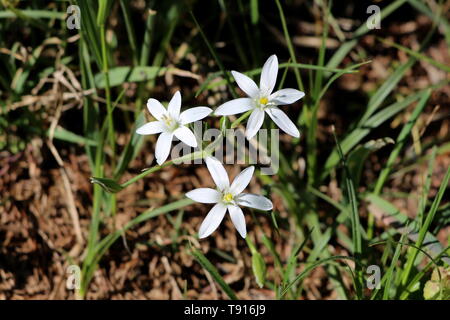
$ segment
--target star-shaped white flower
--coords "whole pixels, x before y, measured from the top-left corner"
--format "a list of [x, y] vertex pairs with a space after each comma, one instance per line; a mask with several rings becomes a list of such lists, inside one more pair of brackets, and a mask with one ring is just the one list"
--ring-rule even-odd
[[167, 110], [157, 99], [150, 98], [147, 103], [148, 111], [155, 117], [157, 121], [149, 122], [137, 129], [136, 133], [141, 135], [160, 134], [157, 140], [155, 151], [156, 162], [160, 165], [168, 158], [172, 141], [174, 136], [186, 144], [192, 147], [197, 147], [197, 142], [193, 132], [185, 125], [200, 120], [208, 116], [213, 110], [207, 107], [195, 107], [184, 111], [180, 113], [181, 105], [181, 95], [178, 90], [169, 102]]
[[229, 101], [223, 104], [216, 109], [215, 114], [221, 116], [232, 115], [242, 113], [251, 110], [253, 110], [248, 120], [246, 131], [246, 136], [248, 140], [254, 137], [263, 124], [265, 111], [276, 124], [278, 127], [288, 134], [298, 138], [300, 134], [296, 126], [288, 117], [284, 112], [280, 110], [277, 106], [291, 104], [304, 97], [305, 93], [295, 89], [282, 89], [273, 93], [272, 92], [275, 86], [278, 72], [278, 60], [276, 55], [271, 55], [265, 63], [262, 70], [259, 88], [252, 79], [245, 75], [235, 71], [231, 72], [238, 85], [248, 96], [248, 98], [240, 98]]
[[208, 169], [217, 187], [216, 189], [208, 188], [200, 188], [192, 190], [185, 195], [196, 202], [205, 203], [215, 203], [214, 207], [211, 209], [202, 223], [199, 230], [199, 238], [204, 238], [210, 235], [216, 230], [223, 219], [227, 210], [230, 214], [231, 220], [241, 236], [246, 238], [246, 227], [245, 218], [242, 210], [239, 205], [266, 211], [273, 209], [272, 202], [264, 196], [245, 193], [242, 192], [250, 182], [254, 172], [253, 166], [247, 168], [237, 175], [231, 185], [226, 171], [223, 165], [215, 157], [207, 157], [205, 160]]

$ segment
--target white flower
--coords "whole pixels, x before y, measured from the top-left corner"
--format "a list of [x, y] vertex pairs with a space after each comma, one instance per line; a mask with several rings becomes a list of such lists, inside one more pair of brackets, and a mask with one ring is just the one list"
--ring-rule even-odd
[[253, 166], [247, 168], [238, 175], [230, 185], [229, 179], [226, 171], [223, 165], [215, 157], [207, 157], [205, 160], [209, 171], [217, 187], [216, 189], [206, 188], [200, 188], [192, 190], [185, 195], [196, 202], [205, 203], [215, 203], [214, 207], [211, 209], [202, 223], [199, 230], [199, 238], [205, 238], [215, 231], [223, 219], [227, 209], [234, 225], [242, 237], [246, 238], [246, 227], [245, 218], [241, 208], [238, 205], [244, 206], [261, 210], [267, 211], [273, 208], [272, 202], [264, 196], [245, 193], [242, 192], [250, 182], [254, 172]]
[[150, 98], [147, 103], [148, 111], [158, 120], [147, 123], [136, 130], [136, 134], [145, 135], [161, 133], [156, 144], [155, 153], [156, 161], [160, 166], [168, 157], [172, 141], [174, 136], [186, 144], [192, 147], [197, 147], [197, 142], [193, 132], [185, 125], [200, 120], [208, 116], [213, 111], [207, 107], [196, 107], [183, 111], [180, 115], [181, 103], [181, 95], [178, 90], [169, 102], [167, 110], [157, 99]]
[[278, 60], [275, 54], [268, 58], [263, 67], [261, 75], [259, 89], [254, 81], [244, 74], [232, 70], [232, 74], [238, 85], [248, 96], [248, 98], [240, 98], [229, 101], [223, 104], [216, 109], [215, 114], [221, 116], [239, 114], [251, 110], [253, 110], [248, 120], [246, 131], [246, 136], [248, 140], [254, 137], [263, 124], [265, 111], [276, 124], [278, 127], [288, 134], [298, 138], [300, 135], [299, 131], [295, 125], [284, 112], [280, 110], [277, 106], [291, 104], [304, 97], [305, 93], [295, 89], [282, 89], [273, 93], [272, 92], [275, 86], [278, 72]]

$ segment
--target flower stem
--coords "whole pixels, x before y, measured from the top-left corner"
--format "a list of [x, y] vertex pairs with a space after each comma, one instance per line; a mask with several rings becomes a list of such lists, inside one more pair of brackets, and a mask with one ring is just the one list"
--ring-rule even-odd
[[107, 46], [105, 36], [105, 27], [104, 23], [100, 25], [101, 48], [102, 54], [102, 71], [104, 75], [105, 79], [105, 90], [107, 111], [108, 127], [108, 135], [110, 146], [112, 150], [112, 166], [114, 169], [115, 163], [115, 146], [114, 129], [114, 125], [112, 115], [111, 93], [110, 91], [109, 70], [107, 52]]
[[250, 110], [246, 112], [233, 122], [232, 121], [231, 128], [231, 129], [235, 129], [240, 123], [249, 117], [253, 110]]
[[122, 184], [120, 185], [124, 188], [145, 177], [150, 174], [160, 170], [161, 169], [170, 165], [175, 164], [178, 162], [182, 162], [186, 160], [193, 160], [200, 159], [204, 158], [206, 154], [205, 153], [204, 151], [195, 151], [197, 152], [190, 153], [187, 155], [168, 161], [167, 161], [161, 165], [158, 165], [150, 168], [144, 171], [140, 174], [134, 177]]

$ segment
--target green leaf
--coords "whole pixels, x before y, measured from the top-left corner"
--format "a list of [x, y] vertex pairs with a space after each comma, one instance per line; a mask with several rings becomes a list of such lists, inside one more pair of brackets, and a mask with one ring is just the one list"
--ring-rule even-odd
[[80, 9], [82, 19], [81, 22], [81, 27], [79, 31], [82, 35], [82, 37], [87, 43], [91, 53], [93, 56], [99, 69], [103, 68], [102, 67], [102, 57], [100, 43], [100, 38], [99, 29], [96, 22], [95, 12], [97, 8], [97, 2], [93, 2], [86, 0], [77, 0], [76, 2]]
[[448, 48], [450, 45], [450, 25], [449, 21], [445, 19], [445, 15], [442, 15], [443, 8], [445, 11], [445, 6], [446, 2], [444, 1], [439, 5], [433, 5], [431, 10], [429, 6], [427, 6], [426, 2], [419, 0], [408, 0], [408, 3], [419, 11], [428, 16], [434, 23], [438, 23], [440, 28], [443, 30], [447, 44]]
[[[295, 52], [294, 47], [292, 43], [291, 38], [289, 34], [285, 17], [282, 6], [279, 0], [275, 0], [278, 9], [281, 22], [285, 39], [292, 62], [297, 63], [296, 55]], [[294, 69], [294, 72], [297, 83], [298, 88], [302, 91], [304, 91], [304, 87], [302, 81], [302, 79], [300, 73], [298, 69]]]
[[387, 272], [386, 282], [385, 285], [383, 295], [383, 300], [388, 300], [392, 283], [392, 279], [394, 274], [394, 271], [397, 265], [397, 263], [399, 259], [402, 247], [402, 243], [403, 243], [407, 233], [403, 233], [401, 237], [400, 242], [398, 242], [395, 251], [391, 264]]
[[216, 267], [214, 267], [210, 261], [197, 249], [193, 247], [191, 251], [192, 256], [199, 262], [206, 271], [210, 273], [210, 274], [213, 278], [219, 285], [222, 289], [228, 296], [231, 300], [237, 300], [238, 298], [219, 273]]
[[371, 140], [363, 144], [358, 146], [348, 154], [348, 166], [350, 171], [352, 175], [353, 182], [355, 186], [359, 186], [360, 179], [362, 171], [365, 161], [370, 153], [374, 152], [380, 149], [388, 144], [392, 144], [395, 143], [393, 139], [388, 137], [380, 139]]
[[[368, 28], [366, 23], [363, 23], [354, 33], [354, 38], [342, 44], [339, 48], [333, 55], [327, 63], [327, 67], [334, 68], [340, 64], [344, 58], [348, 57], [350, 51], [357, 45], [358, 41], [358, 37], [362, 36], [371, 30]], [[380, 17], [384, 19], [386, 18], [395, 11], [402, 5], [408, 1], [406, 0], [396, 0], [385, 7], [380, 13]]]
[[296, 276], [294, 280], [290, 282], [287, 286], [284, 287], [281, 293], [281, 296], [284, 296], [295, 283], [303, 279], [315, 268], [322, 264], [328, 263], [333, 261], [336, 260], [351, 260], [357, 262], [354, 258], [346, 256], [333, 256], [326, 258], [313, 263], [306, 267], [301, 273]]
[[193, 12], [191, 11], [190, 10], [191, 17], [200, 33], [200, 34], [205, 42], [212, 56], [216, 62], [227, 82], [231, 93], [234, 98], [238, 98], [238, 95], [235, 89], [231, 84], [232, 84], [230, 74], [231, 73], [227, 72], [214, 47], [210, 42], [206, 36], [202, 28], [198, 22]]
[[[444, 194], [448, 186], [450, 178], [450, 167], [449, 167], [441, 183], [440, 187], [436, 196], [421, 228], [420, 228], [418, 237], [415, 244], [417, 248], [421, 248], [428, 233], [439, 206], [442, 200]], [[405, 269], [403, 275], [403, 285], [408, 281], [409, 275], [419, 252], [417, 249], [412, 248], [409, 252], [407, 261]]]
[[417, 59], [413, 57], [411, 57], [406, 63], [395, 69], [395, 70], [377, 90], [373, 96], [369, 100], [367, 108], [359, 122], [360, 125], [364, 123], [368, 118], [372, 116], [375, 111], [379, 108], [388, 96], [396, 87], [399, 82], [403, 77], [408, 70], [413, 66]]
[[[416, 220], [412, 221], [404, 214], [400, 212], [398, 208], [388, 201], [375, 194], [371, 193], [365, 196], [365, 200], [367, 201], [377, 209], [381, 211], [386, 220], [392, 220], [390, 231], [401, 234], [406, 233], [409, 239], [413, 241], [417, 239], [417, 230], [419, 229], [419, 225]], [[438, 240], [429, 232], [427, 232], [425, 238], [425, 245], [423, 245], [423, 249], [427, 251], [434, 260], [443, 250], [443, 249]], [[444, 263], [450, 264], [450, 258], [444, 255], [440, 258]]]
[[110, 193], [116, 193], [122, 190], [124, 186], [122, 186], [112, 179], [95, 177], [91, 177], [90, 182], [99, 185], [103, 188], [102, 189]]
[[[59, 12], [47, 10], [40, 10], [24, 9], [26, 10], [21, 10], [21, 13], [25, 16], [34, 19], [58, 19], [62, 20], [66, 18], [66, 12]], [[0, 11], [0, 19], [14, 18], [18, 16], [13, 12], [9, 11], [8, 11]]]
[[[125, 82], [139, 82], [146, 81], [154, 79], [159, 75], [166, 71], [167, 69], [162, 67], [146, 66], [131, 67], [129, 66], [121, 66], [119, 67], [111, 68], [108, 72], [110, 82], [109, 85], [111, 87], [117, 86], [122, 84]], [[105, 77], [103, 73], [100, 73], [95, 76], [95, 83], [97, 88], [106, 88], [106, 82]]]
[[252, 269], [255, 276], [256, 281], [259, 287], [261, 288], [264, 286], [266, 273], [266, 265], [263, 257], [262, 256], [257, 250], [255, 246], [252, 242], [249, 237], [246, 237], [245, 239], [250, 249], [252, 256]]
[[[342, 151], [341, 147], [337, 138], [334, 129], [333, 133], [337, 147], [338, 152], [344, 169], [345, 174], [346, 190], [347, 191], [351, 209], [351, 213], [350, 220], [351, 220], [352, 232], [353, 252], [358, 262], [361, 259], [362, 251], [362, 238], [360, 230], [360, 223], [357, 199], [352, 177], [350, 172], [348, 168], [347, 161]], [[356, 290], [358, 297], [362, 298], [362, 286], [363, 288], [362, 270], [359, 264], [355, 265], [356, 271]]]
[[252, 269], [255, 276], [256, 282], [261, 289], [264, 285], [266, 276], [266, 270], [267, 272], [266, 265], [264, 259], [260, 253], [256, 252], [257, 253], [252, 254]]
[[[345, 155], [374, 129], [378, 127], [390, 118], [405, 109], [411, 104], [420, 98], [427, 90], [422, 90], [388, 106], [378, 112], [362, 124], [358, 126], [352, 131], [340, 142], [343, 154]], [[322, 180], [329, 174], [330, 170], [336, 166], [339, 162], [339, 155], [337, 149], [335, 148], [326, 161], [324, 170], [321, 176]]]
[[[68, 142], [76, 143], [80, 145], [95, 146], [99, 145], [98, 144], [97, 142], [91, 139], [83, 137], [63, 128], [64, 127], [57, 126], [53, 133], [53, 137], [60, 140]], [[47, 130], [47, 136], [49, 136], [51, 131]]]
[[395, 43], [384, 39], [378, 39], [385, 44], [385, 45], [394, 47], [398, 49], [407, 53], [407, 54], [420, 60], [429, 63], [437, 68], [438, 68], [448, 73], [450, 73], [450, 67], [443, 64], [438, 61], [416, 51], [410, 49], [401, 45]]
[[428, 89], [417, 104], [412, 114], [402, 129], [396, 140], [396, 144], [388, 159], [386, 166], [381, 172], [378, 179], [376, 184], [374, 193], [379, 194], [385, 182], [388, 177], [392, 167], [397, 159], [401, 149], [402, 149], [406, 142], [407, 137], [412, 131], [412, 129], [417, 120], [419, 116], [422, 112], [425, 107], [428, 100], [431, 94], [431, 89]]

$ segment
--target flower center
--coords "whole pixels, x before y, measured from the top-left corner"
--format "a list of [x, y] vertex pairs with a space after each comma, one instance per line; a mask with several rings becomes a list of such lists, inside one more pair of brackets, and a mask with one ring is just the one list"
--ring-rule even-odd
[[227, 203], [231, 202], [233, 199], [233, 195], [230, 193], [226, 193], [225, 195], [224, 193], [222, 200]]
[[267, 97], [263, 97], [259, 99], [259, 103], [263, 105], [266, 105], [268, 102], [269, 101]]
[[172, 131], [176, 129], [178, 127], [178, 123], [174, 119], [167, 115], [164, 115], [162, 120], [168, 129]]

